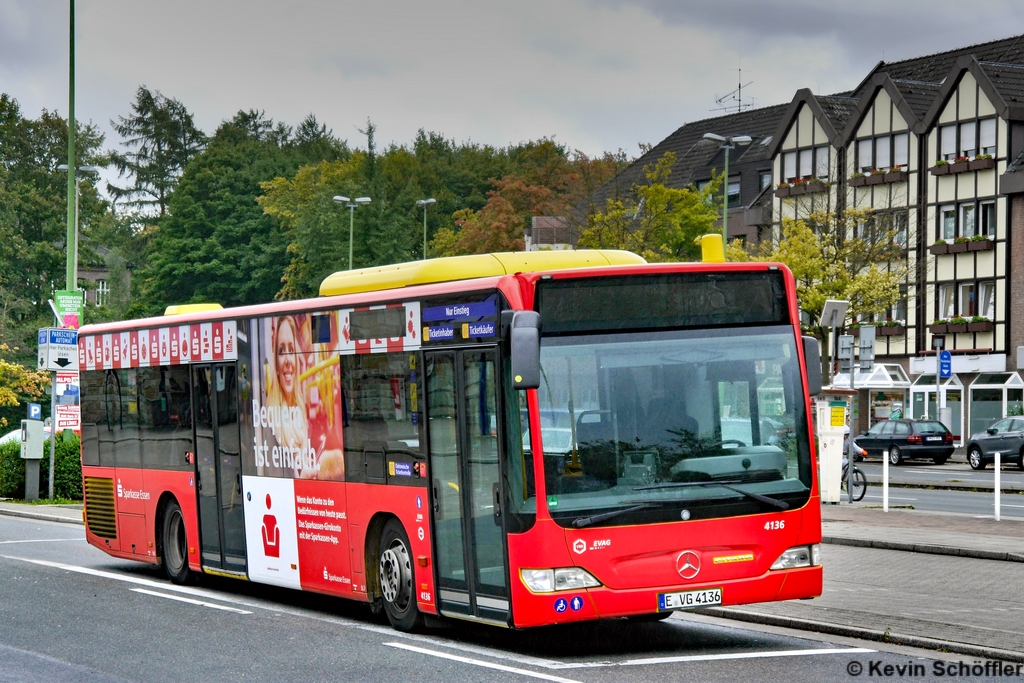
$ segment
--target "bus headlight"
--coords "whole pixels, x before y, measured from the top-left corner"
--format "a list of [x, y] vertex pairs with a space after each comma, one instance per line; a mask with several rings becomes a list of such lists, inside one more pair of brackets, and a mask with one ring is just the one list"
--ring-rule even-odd
[[779, 570], [815, 566], [821, 566], [820, 547], [818, 544], [793, 547], [787, 550], [777, 559], [770, 568], [772, 570]]
[[545, 593], [574, 590], [601, 586], [600, 582], [588, 572], [580, 568], [573, 567], [571, 568], [541, 569], [524, 569], [520, 571], [523, 583], [534, 593]]

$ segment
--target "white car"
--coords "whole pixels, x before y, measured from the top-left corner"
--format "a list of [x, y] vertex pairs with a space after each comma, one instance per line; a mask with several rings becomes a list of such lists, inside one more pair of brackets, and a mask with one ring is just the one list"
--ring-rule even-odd
[[[21, 431], [20, 427], [3, 435], [0, 439], [0, 445], [12, 442], [19, 442], [21, 438]], [[43, 434], [44, 440], [49, 438], [50, 433], [50, 429], [49, 425], [45, 425]]]

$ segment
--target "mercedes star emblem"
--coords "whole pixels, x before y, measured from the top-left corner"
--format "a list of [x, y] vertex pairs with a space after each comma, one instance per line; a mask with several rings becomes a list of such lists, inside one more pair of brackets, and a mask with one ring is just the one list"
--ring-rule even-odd
[[701, 565], [699, 556], [695, 551], [687, 550], [680, 553], [676, 559], [676, 570], [683, 579], [689, 580], [695, 578], [699, 572]]

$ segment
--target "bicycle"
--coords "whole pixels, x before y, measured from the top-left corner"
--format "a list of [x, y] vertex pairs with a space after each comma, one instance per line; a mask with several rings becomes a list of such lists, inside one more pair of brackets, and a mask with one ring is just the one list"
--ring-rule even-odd
[[[854, 464], [852, 485], [853, 487], [853, 501], [859, 501], [863, 499], [866, 493], [867, 485], [866, 475], [858, 468]], [[849, 465], [848, 460], [844, 457], [844, 464], [842, 470], [841, 489], [846, 497]]]

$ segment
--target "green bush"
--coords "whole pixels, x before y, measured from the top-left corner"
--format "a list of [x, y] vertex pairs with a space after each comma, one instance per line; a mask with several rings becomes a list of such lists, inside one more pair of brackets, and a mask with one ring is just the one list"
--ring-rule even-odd
[[[79, 437], [73, 435], [70, 439], [64, 439], [63, 434], [58, 434], [55, 447], [55, 497], [82, 500], [82, 480]], [[0, 497], [25, 498], [25, 465], [20, 456], [20, 442], [15, 441], [0, 445]], [[40, 478], [39, 487], [40, 495], [44, 497], [48, 494], [49, 480], [49, 440], [44, 441], [44, 456], [40, 463]]]

